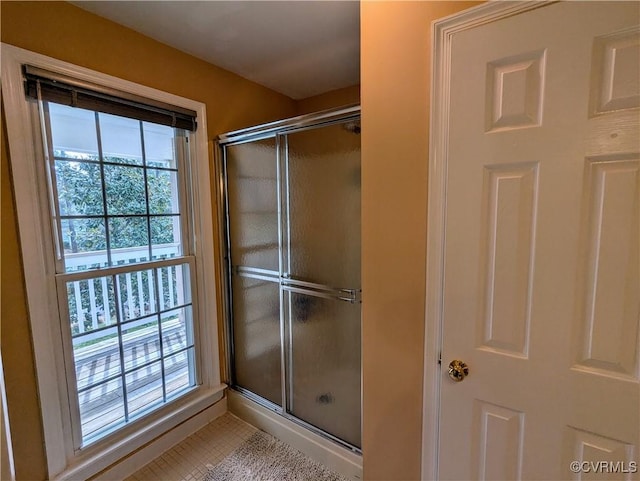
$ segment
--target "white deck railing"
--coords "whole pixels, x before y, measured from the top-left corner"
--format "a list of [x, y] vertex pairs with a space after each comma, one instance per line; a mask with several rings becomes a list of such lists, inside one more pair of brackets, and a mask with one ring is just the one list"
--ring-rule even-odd
[[[157, 270], [157, 292], [152, 276], [144, 276], [141, 270], [118, 275], [119, 282], [123, 283], [127, 294], [118, 299], [121, 321], [137, 318], [184, 304], [183, 278], [176, 270], [182, 266], [166, 266]], [[109, 295], [108, 277], [79, 280], [71, 283], [74, 296], [77, 323], [72, 324], [72, 334], [76, 335], [95, 330], [112, 323], [109, 317], [111, 315]], [[80, 271], [105, 263], [106, 251], [65, 254], [66, 271]], [[144, 247], [111, 249], [112, 265], [126, 265], [149, 261], [149, 250]], [[153, 258], [172, 258], [180, 254], [180, 244], [164, 244], [153, 247]], [[74, 345], [96, 339], [105, 335], [102, 331], [94, 334], [88, 333], [74, 341]], [[96, 287], [97, 283], [101, 284], [100, 295]], [[86, 292], [88, 292], [88, 306], [86, 301]], [[83, 289], [85, 293], [84, 301], [82, 295]]]
[[[166, 265], [157, 268], [138, 270], [134, 264], [149, 261], [149, 248], [111, 249], [112, 265], [131, 265], [132, 271], [115, 275], [115, 280], [120, 286], [119, 290], [110, 275], [99, 274], [95, 277], [70, 282], [67, 289], [70, 301], [75, 306], [77, 324], [72, 324], [74, 362], [83, 437], [87, 438], [118, 422], [124, 423], [124, 403], [126, 398], [130, 419], [140, 415], [147, 407], [163, 403], [163, 392], [168, 399], [195, 386], [195, 370], [188, 347], [193, 349], [193, 330], [189, 310], [176, 308], [189, 303], [185, 289], [186, 264]], [[83, 271], [106, 262], [106, 251], [90, 252], [64, 255], [67, 271]], [[173, 258], [180, 255], [180, 244], [164, 244], [153, 248], [154, 258]], [[176, 311], [161, 314], [161, 326], [148, 324], [159, 320], [148, 317], [175, 307]], [[117, 328], [114, 317], [114, 303], [119, 312], [119, 321], [131, 321]], [[151, 270], [155, 271], [154, 276], [143, 273]]]

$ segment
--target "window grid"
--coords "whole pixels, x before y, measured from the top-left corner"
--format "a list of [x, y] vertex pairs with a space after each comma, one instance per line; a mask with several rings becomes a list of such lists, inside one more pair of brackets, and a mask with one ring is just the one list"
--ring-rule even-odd
[[[169, 166], [162, 166], [159, 161], [148, 162], [146, 154], [145, 127], [143, 121], [136, 121], [140, 139], [141, 163], [118, 162], [109, 160], [115, 158], [104, 153], [100, 112], [93, 112], [93, 121], [95, 130], [97, 155], [84, 153], [82, 158], [65, 155], [55, 155], [61, 152], [55, 149], [52, 132], [49, 102], [43, 102], [47, 135], [50, 164], [48, 167], [56, 180], [56, 161], [71, 162], [81, 165], [98, 165], [100, 173], [101, 204], [102, 214], [61, 214], [59, 204], [59, 193], [57, 189], [57, 182], [53, 181], [51, 187], [56, 219], [54, 227], [57, 231], [59, 250], [63, 259], [61, 264], [56, 267], [57, 273], [69, 272], [64, 244], [64, 231], [62, 222], [66, 220], [103, 220], [106, 266], [114, 266], [123, 262], [114, 260], [112, 232], [115, 228], [112, 221], [118, 219], [146, 219], [146, 249], [148, 253], [147, 259], [151, 261], [154, 257], [154, 243], [152, 223], [154, 219], [169, 218], [174, 220], [173, 224], [181, 227], [174, 229], [174, 244], [188, 249], [186, 219], [183, 215], [183, 207], [187, 207], [183, 192], [184, 180], [180, 171], [186, 167], [181, 160], [181, 155], [169, 161]], [[114, 209], [109, 207], [109, 200], [106, 170], [109, 166], [124, 169], [141, 169], [143, 174], [144, 194], [144, 213], [111, 213]], [[150, 202], [149, 171], [174, 173], [176, 177], [169, 181], [172, 187], [176, 187], [175, 205], [171, 201], [171, 212], [150, 212]], [[104, 266], [100, 263], [83, 267], [89, 269]], [[174, 129], [174, 139], [182, 135], [179, 130]]]
[[[196, 387], [195, 365], [194, 310], [191, 292], [178, 294], [179, 289], [191, 289], [194, 271], [193, 257], [185, 254], [190, 251], [184, 208], [189, 212], [188, 199], [184, 195], [185, 181], [180, 168], [187, 168], [180, 154], [169, 163], [177, 168], [149, 164], [146, 159], [145, 128], [142, 121], [138, 121], [142, 165], [110, 161], [104, 152], [99, 112], [93, 112], [97, 146], [97, 159], [76, 158], [56, 154], [48, 102], [43, 102], [43, 108], [49, 156], [47, 166], [52, 175], [53, 227], [57, 229], [60, 257], [56, 265], [59, 292], [67, 292], [60, 296], [63, 331], [70, 332], [67, 355], [74, 380], [69, 386], [78, 425], [73, 431], [77, 433], [76, 448], [82, 447], [103, 438], [107, 434]], [[62, 215], [57, 182], [56, 161], [74, 162], [80, 165], [97, 165], [99, 169], [102, 214], [82, 214], [75, 210]], [[82, 270], [68, 270], [62, 221], [100, 219], [104, 222], [106, 265], [85, 265]], [[115, 331], [112, 349], [118, 349], [118, 371], [99, 380], [84, 379], [81, 387], [78, 382], [76, 342], [82, 345], [82, 339], [98, 339], [102, 332], [106, 338]], [[106, 171], [109, 166], [125, 169], [142, 169], [142, 181], [144, 185], [144, 213], [111, 213]], [[148, 244], [141, 251], [147, 250], [146, 258], [119, 260], [114, 255], [111, 219], [144, 219]], [[126, 340], [130, 327], [147, 318], [154, 324], [149, 331], [158, 352], [152, 359], [139, 364], [137, 359], [128, 361], [127, 356], [135, 356], [135, 341]], [[154, 258], [154, 243], [152, 221], [156, 218], [174, 218], [172, 242], [180, 248], [176, 253]], [[168, 180], [172, 197], [169, 202], [171, 212], [151, 212], [150, 171], [155, 173], [166, 172], [173, 173]], [[180, 348], [168, 348], [163, 316], [171, 312], [177, 313]], [[82, 397], [94, 395], [98, 389], [103, 395], [121, 397], [121, 402], [107, 403], [102, 411], [89, 403], [83, 403]], [[89, 302], [92, 307], [89, 319], [85, 318], [79, 282], [87, 282]], [[73, 335], [70, 299], [72, 290], [76, 300], [76, 321], [83, 324], [82, 331]], [[104, 326], [99, 327], [95, 309], [98, 297], [102, 297]], [[145, 299], [141, 282], [144, 271], [147, 271], [149, 311], [144, 307]], [[139, 314], [131, 312], [134, 276], [136, 280]], [[177, 368], [178, 378], [169, 379], [167, 369], [169, 363]], [[184, 276], [182, 285], [173, 285], [174, 277]], [[165, 306], [164, 297], [167, 290], [171, 300]], [[94, 251], [83, 248], [77, 253], [86, 254]], [[96, 295], [96, 282], [100, 282], [100, 296]], [[155, 374], [144, 377], [144, 373], [156, 369]], [[153, 397], [153, 391], [159, 394], [158, 383], [162, 396]], [[168, 285], [159, 286], [165, 276]], [[174, 129], [174, 140], [180, 131]], [[150, 392], [154, 399], [146, 400]], [[129, 313], [124, 314], [128, 302]], [[167, 385], [172, 381], [170, 393]], [[185, 293], [191, 302], [186, 302]]]
[[[75, 162], [96, 165], [102, 164], [106, 166], [114, 166], [118, 167], [129, 166], [140, 168], [143, 166], [137, 164], [130, 164], [110, 161], [105, 158], [103, 160], [97, 159], [89, 159], [85, 158], [81, 159], [77, 159], [72, 157], [68, 157], [55, 155], [55, 150], [51, 155], [52, 159], [59, 161]], [[166, 167], [151, 165], [147, 165], [147, 169], [152, 170], [164, 171], [171, 172], [177, 172], [180, 170], [177, 168]]]
[[[149, 192], [148, 175], [146, 159], [146, 154], [144, 132], [142, 121], [139, 121], [140, 137], [141, 145], [142, 163], [144, 168], [143, 173], [145, 196], [146, 220], [149, 248], [149, 259], [152, 260], [152, 236], [150, 214], [150, 199]], [[109, 213], [105, 211], [105, 213]]]
[[[156, 315], [156, 314], [160, 315], [168, 313], [172, 311], [192, 306], [192, 302], [186, 303], [155, 312], [136, 317], [132, 319], [128, 319], [120, 323], [125, 326]], [[95, 329], [90, 330], [89, 332], [85, 332], [72, 335], [72, 339], [76, 339], [86, 337], [86, 336], [104, 331], [114, 327], [116, 324], [106, 325], [106, 326]], [[97, 278], [91, 278], [90, 280], [94, 280]], [[136, 273], [141, 271], [135, 271]]]
[[[103, 215], [108, 214], [108, 205], [106, 193], [105, 174], [105, 167], [103, 161], [102, 146], [99, 113], [95, 111], [94, 115], [97, 140], [98, 153], [100, 161], [101, 184], [103, 211]], [[107, 261], [107, 265], [112, 265], [111, 247], [110, 238], [110, 232], [108, 220], [105, 217], [104, 221]], [[66, 254], [65, 256], [64, 268], [66, 271]], [[59, 231], [63, 231], [61, 227]], [[64, 244], [63, 247], [63, 254], [64, 252]]]
[[[131, 389], [127, 381], [128, 376], [155, 364], [159, 366], [160, 374], [154, 383], [159, 381], [162, 389], [162, 399], [156, 399], [150, 404], [150, 408], [163, 405], [168, 401], [188, 391], [196, 385], [194, 371], [188, 366], [193, 365], [193, 352], [195, 348], [195, 339], [193, 334], [189, 335], [189, 330], [193, 328], [193, 299], [188, 302], [175, 302], [164, 309], [160, 309], [160, 299], [164, 299], [165, 287], [161, 291], [158, 273], [166, 269], [178, 277], [177, 267], [183, 267], [181, 275], [191, 279], [193, 266], [192, 262], [181, 264], [175, 262], [179, 259], [172, 259], [171, 263], [153, 270], [156, 305], [152, 312], [145, 315], [127, 319], [123, 307], [132, 291], [126, 289], [127, 297], [122, 296], [123, 284], [119, 276], [137, 272], [135, 266], [123, 266], [119, 268], [107, 268], [106, 270], [117, 270], [121, 272], [105, 276], [101, 269], [101, 275], [110, 279], [114, 287], [113, 298], [116, 320], [115, 324], [108, 325], [98, 330], [93, 330], [74, 336], [73, 339], [80, 339], [105, 331], [116, 329], [119, 368], [117, 372], [95, 382], [87, 381], [82, 387], [75, 390], [78, 400], [79, 410], [83, 408], [82, 396], [104, 386], [106, 390], [110, 385], [119, 380], [116, 390], [121, 393], [123, 400], [119, 405], [123, 410], [123, 420], [119, 423], [111, 422], [99, 429], [85, 433], [83, 424], [93, 422], [95, 417], [88, 416], [80, 421], [83, 443], [90, 443], [119, 427], [146, 414], [150, 409], [136, 408], [133, 415], [130, 411], [130, 399]], [[128, 327], [144, 319], [152, 319], [157, 328], [158, 357], [144, 363], [126, 367], [126, 359], [124, 333]], [[163, 329], [164, 315], [172, 312], [181, 313], [184, 318], [184, 346], [169, 351], [165, 350], [166, 333]], [[168, 380], [166, 363], [184, 354], [184, 361], [187, 368], [188, 383], [169, 393], [167, 388]], [[64, 283], [68, 277], [77, 278], [79, 273], [57, 275], [58, 279]], [[95, 280], [96, 271], [82, 272], [87, 280]], [[71, 284], [78, 281], [66, 281], [68, 290]], [[168, 295], [178, 297], [175, 290]], [[73, 369], [77, 369], [74, 356]]]
[[125, 423], [129, 421], [128, 394], [126, 383], [126, 379], [124, 376], [125, 365], [124, 364], [124, 353], [122, 335], [122, 328], [121, 323], [122, 319], [121, 315], [120, 294], [119, 296], [120, 287], [119, 276], [114, 276], [116, 291], [114, 299], [116, 314], [116, 322], [118, 341], [120, 368], [121, 379], [120, 383], [123, 399], [124, 421]]

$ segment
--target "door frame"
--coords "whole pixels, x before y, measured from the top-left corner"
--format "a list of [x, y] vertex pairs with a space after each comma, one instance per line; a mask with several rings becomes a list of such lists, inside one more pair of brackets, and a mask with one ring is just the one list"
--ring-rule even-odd
[[428, 181], [426, 280], [425, 329], [423, 393], [422, 442], [422, 480], [438, 480], [438, 460], [439, 452], [441, 356], [443, 323], [445, 236], [447, 199], [446, 194], [447, 171], [449, 159], [448, 144], [449, 140], [451, 56], [453, 38], [457, 33], [546, 6], [556, 2], [541, 2], [536, 0], [523, 2], [490, 2], [434, 22], [431, 26], [432, 51], [430, 109], [430, 123]]

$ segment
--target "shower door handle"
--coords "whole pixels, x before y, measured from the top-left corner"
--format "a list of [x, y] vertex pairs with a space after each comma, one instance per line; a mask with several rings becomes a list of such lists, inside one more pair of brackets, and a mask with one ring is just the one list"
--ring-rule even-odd
[[325, 285], [294, 279], [285, 275], [281, 277], [280, 284], [286, 290], [293, 292], [331, 299], [335, 299], [353, 303], [361, 303], [361, 289], [355, 289], [337, 288]]

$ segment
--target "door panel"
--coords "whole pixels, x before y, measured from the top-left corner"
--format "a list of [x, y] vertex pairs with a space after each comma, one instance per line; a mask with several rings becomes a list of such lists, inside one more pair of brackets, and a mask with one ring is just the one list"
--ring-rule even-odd
[[478, 467], [478, 478], [483, 479], [497, 479], [512, 480], [519, 479], [522, 471], [523, 438], [524, 430], [524, 417], [523, 413], [489, 403], [475, 400], [473, 407], [473, 432], [481, 442], [476, 442], [477, 451], [474, 455], [475, 463]]
[[288, 411], [297, 417], [338, 437], [357, 447], [361, 445], [360, 405], [361, 393], [360, 304], [331, 298], [318, 297], [316, 293], [308, 293], [285, 291], [285, 300], [288, 310], [288, 323], [291, 343], [289, 348], [290, 390]]
[[278, 229], [277, 164], [275, 138], [271, 138], [254, 142], [228, 146], [226, 151], [229, 221], [229, 232], [231, 256], [235, 266], [247, 266], [272, 270], [277, 274], [279, 269]]
[[281, 362], [280, 305], [279, 283], [237, 275], [233, 275], [233, 329], [234, 371], [236, 384], [278, 405], [282, 404]]
[[288, 183], [288, 233], [289, 241], [285, 263], [285, 271], [295, 278], [334, 287], [356, 289], [360, 287], [360, 137], [351, 123], [339, 124], [294, 133], [286, 135]]
[[538, 163], [524, 163], [519, 165], [490, 165], [483, 168], [483, 177], [482, 246], [480, 252], [483, 274], [482, 308], [477, 317], [482, 322], [477, 331], [480, 338], [477, 342], [480, 347], [489, 351], [505, 353], [524, 358], [528, 357], [531, 307], [532, 262], [534, 255], [533, 245], [535, 229], [538, 181]]
[[583, 261], [584, 283], [582, 294], [583, 311], [580, 316], [581, 332], [576, 342], [576, 368], [638, 381], [638, 336], [637, 303], [637, 293], [640, 288], [638, 270], [640, 261], [638, 254], [639, 236], [640, 162], [637, 158], [625, 160], [587, 160], [585, 199], [583, 209], [586, 213], [581, 241], [586, 245], [587, 255]]
[[[640, 36], [638, 28], [640, 5], [636, 2], [570, 2], [553, 4], [455, 33], [452, 41], [450, 87], [450, 123], [447, 166], [439, 473], [442, 479], [590, 479], [638, 479], [635, 473], [574, 474], [568, 469], [571, 460], [637, 461], [640, 433], [639, 337], [640, 325], [640, 181], [639, 154]], [[449, 379], [446, 367], [453, 358], [467, 362], [470, 375], [458, 384]]]

